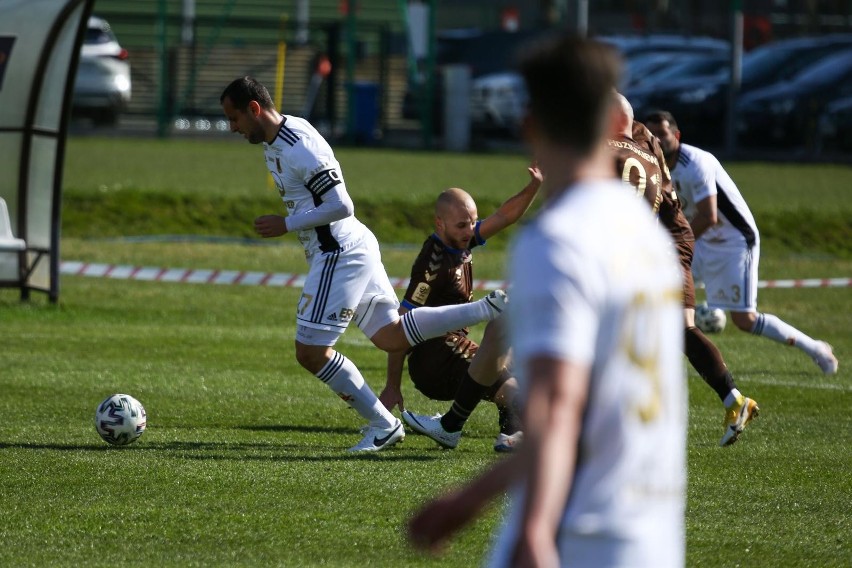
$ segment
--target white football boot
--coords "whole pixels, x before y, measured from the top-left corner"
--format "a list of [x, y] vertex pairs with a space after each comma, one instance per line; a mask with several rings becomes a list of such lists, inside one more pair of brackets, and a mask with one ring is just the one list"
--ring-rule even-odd
[[457, 447], [461, 435], [461, 431], [455, 432], [447, 432], [441, 424], [442, 415], [438, 414], [432, 417], [416, 414], [406, 410], [402, 412], [403, 419], [414, 431], [427, 436], [431, 438], [444, 448], [453, 449]]
[[403, 440], [405, 436], [404, 428], [401, 421], [396, 418], [394, 426], [387, 428], [372, 426], [368, 426], [362, 429], [364, 436], [362, 440], [356, 445], [347, 450], [351, 452], [371, 452], [384, 450]]

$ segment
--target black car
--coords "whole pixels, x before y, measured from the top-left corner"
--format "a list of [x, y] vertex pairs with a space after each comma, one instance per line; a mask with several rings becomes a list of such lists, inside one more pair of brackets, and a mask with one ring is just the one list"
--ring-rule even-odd
[[[648, 107], [668, 110], [675, 116], [682, 130], [688, 133], [689, 140], [699, 144], [717, 144], [723, 142], [730, 75], [728, 69], [711, 78], [705, 77], [662, 85], [642, 103]], [[801, 71], [826, 56], [852, 46], [852, 34], [837, 34], [820, 37], [800, 38], [779, 41], [763, 45], [743, 56], [742, 75], [739, 96], [774, 83], [792, 78]]]
[[827, 57], [795, 76], [792, 80], [780, 82], [751, 92], [740, 98], [737, 107], [737, 129], [740, 140], [751, 145], [813, 146], [817, 138], [819, 117], [829, 102], [839, 97], [852, 96], [852, 47]]
[[817, 144], [819, 149], [834, 151], [852, 152], [852, 96], [847, 96], [832, 101], [827, 104], [818, 122], [818, 133]]
[[729, 68], [730, 60], [730, 54], [724, 51], [704, 54], [687, 54], [674, 57], [663, 67], [654, 71], [647, 71], [642, 78], [636, 76], [634, 84], [623, 90], [623, 94], [628, 98], [637, 116], [641, 116], [650, 109], [647, 101], [662, 89], [677, 90], [679, 85], [690, 85], [701, 80], [713, 80], [722, 72]]

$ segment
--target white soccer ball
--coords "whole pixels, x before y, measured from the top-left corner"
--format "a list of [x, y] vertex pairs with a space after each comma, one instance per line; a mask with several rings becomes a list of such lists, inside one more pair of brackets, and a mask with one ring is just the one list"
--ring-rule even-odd
[[721, 332], [725, 329], [726, 321], [726, 315], [724, 311], [718, 308], [710, 308], [705, 302], [696, 307], [695, 312], [695, 323], [698, 328], [705, 333], [717, 333]]
[[146, 428], [146, 411], [140, 402], [128, 394], [114, 394], [103, 401], [97, 408], [95, 418], [95, 426], [98, 433], [105, 441], [113, 445], [127, 445], [136, 441], [144, 432]]

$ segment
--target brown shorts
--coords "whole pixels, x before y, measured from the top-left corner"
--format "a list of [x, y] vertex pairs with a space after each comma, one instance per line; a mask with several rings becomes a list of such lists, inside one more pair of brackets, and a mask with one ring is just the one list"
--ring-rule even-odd
[[461, 333], [453, 332], [440, 337], [429, 340], [414, 347], [408, 358], [408, 372], [415, 386], [422, 394], [431, 399], [445, 401], [453, 400], [459, 385], [469, 370], [470, 362], [479, 346]]
[[694, 241], [679, 241], [675, 243], [681, 266], [683, 277], [683, 308], [694, 309], [696, 304], [694, 280], [693, 279], [691, 267], [693, 258], [694, 245]]

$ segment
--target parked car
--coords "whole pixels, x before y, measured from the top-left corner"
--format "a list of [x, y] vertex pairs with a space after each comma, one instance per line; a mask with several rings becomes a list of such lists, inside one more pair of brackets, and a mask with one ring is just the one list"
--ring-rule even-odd
[[662, 90], [671, 91], [677, 91], [681, 85], [688, 85], [703, 81], [712, 81], [730, 67], [730, 53], [725, 51], [702, 54], [687, 54], [674, 57], [663, 68], [646, 72], [643, 77], [636, 77], [636, 83], [622, 91], [633, 107], [636, 114], [640, 116], [650, 109], [649, 100]]
[[[689, 141], [700, 144], [719, 144], [724, 138], [724, 129], [730, 80], [729, 69], [725, 69], [714, 78], [702, 77], [671, 84], [649, 96], [643, 103], [648, 108], [664, 109], [672, 112]], [[765, 44], [744, 55], [739, 96], [773, 83], [791, 78], [820, 59], [852, 45], [852, 34], [838, 34], [819, 37], [798, 38]]]
[[740, 98], [737, 107], [737, 133], [744, 142], [756, 145], [777, 145], [790, 146], [803, 145], [814, 146], [817, 136], [817, 121], [829, 102], [839, 97], [852, 96], [852, 47], [826, 57], [788, 81], [779, 82], [761, 89], [754, 90]]
[[508, 134], [516, 138], [520, 136], [522, 123], [525, 115], [528, 98], [523, 78], [517, 73], [512, 71], [489, 74], [473, 79], [471, 93], [471, 123], [474, 131], [485, 133]]
[[701, 36], [690, 36], [671, 34], [654, 34], [642, 36], [599, 36], [594, 39], [614, 46], [626, 60], [645, 54], [654, 53], [705, 53], [729, 49], [729, 43], [725, 40]]
[[[542, 34], [537, 31], [506, 32], [502, 31], [485, 32], [466, 30], [447, 30], [439, 33], [436, 40], [436, 72], [434, 78], [435, 88], [432, 98], [431, 112], [435, 131], [440, 132], [443, 120], [443, 68], [448, 65], [465, 65], [469, 67], [472, 80], [477, 85], [476, 80], [486, 75], [509, 72], [514, 68], [514, 57], [522, 45]], [[410, 82], [403, 99], [402, 116], [408, 119], [421, 119], [426, 105], [427, 85], [425, 80]], [[485, 82], [487, 84], [504, 81], [500, 77]], [[498, 102], [490, 105], [495, 108], [502, 108], [504, 103]]]
[[818, 121], [818, 140], [817, 144], [819, 148], [834, 151], [852, 152], [852, 95], [830, 101], [826, 106]]
[[106, 20], [94, 16], [89, 18], [76, 74], [72, 102], [72, 116], [90, 118], [97, 124], [114, 124], [122, 112], [126, 109], [131, 97], [131, 76], [127, 50], [121, 46]]
[[[637, 78], [658, 70], [673, 62], [689, 59], [692, 65], [682, 68], [684, 74], [691, 76], [718, 70], [728, 56], [729, 48], [726, 42], [710, 38], [669, 35], [654, 35], [641, 37], [608, 37], [604, 39], [620, 50], [625, 59], [625, 68], [628, 76]], [[522, 78], [515, 72], [507, 69], [494, 73], [484, 74], [473, 79], [471, 98], [471, 116], [473, 129], [480, 132], [509, 134], [515, 137], [519, 136], [528, 98]], [[494, 61], [493, 50], [484, 42], [485, 48], [480, 56], [472, 59], [488, 59]], [[514, 46], [515, 50], [523, 41], [518, 41]]]

